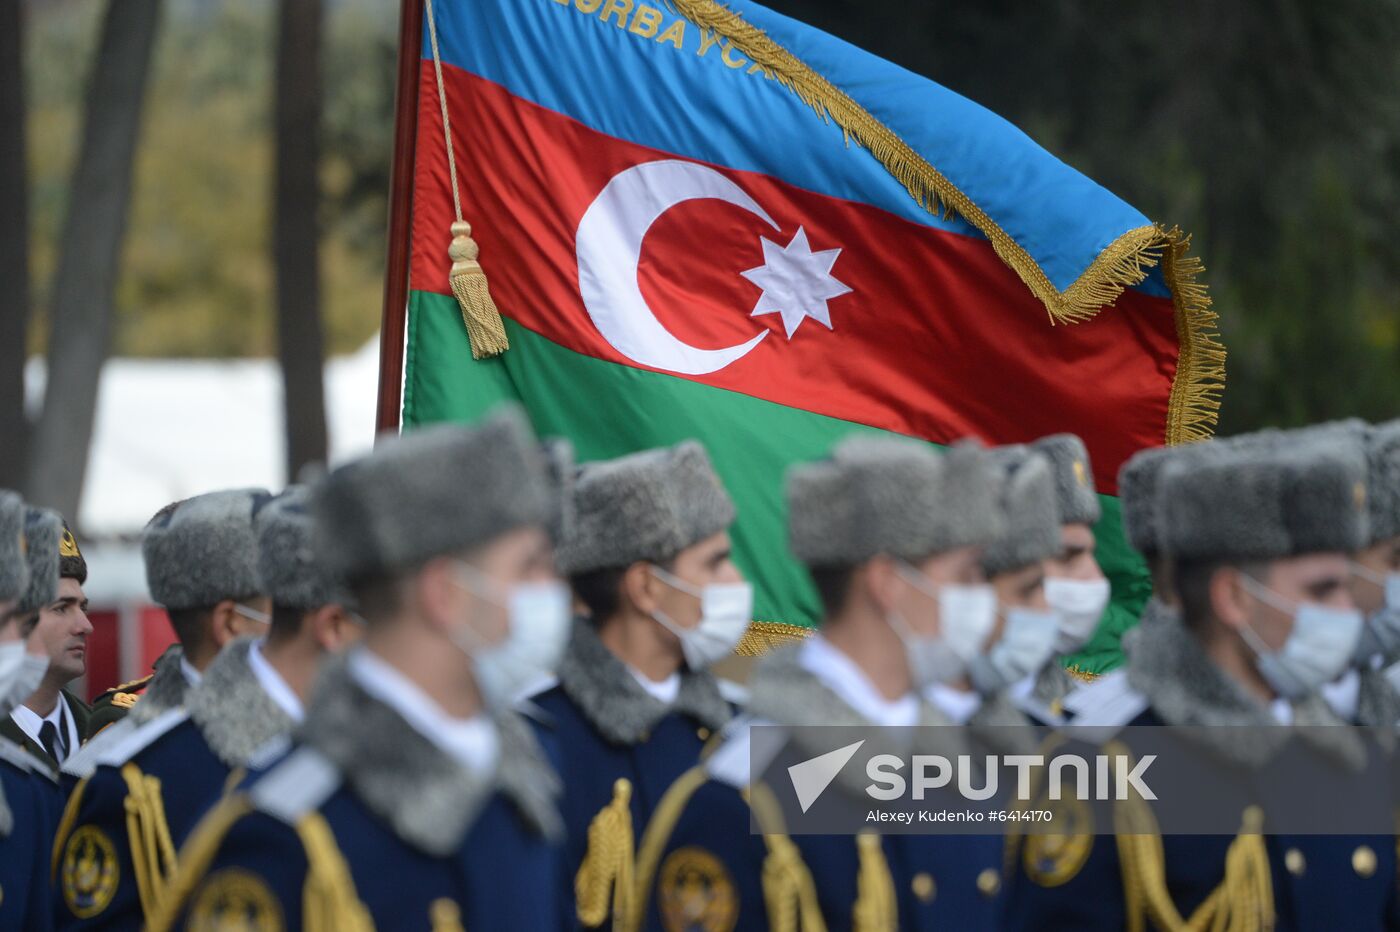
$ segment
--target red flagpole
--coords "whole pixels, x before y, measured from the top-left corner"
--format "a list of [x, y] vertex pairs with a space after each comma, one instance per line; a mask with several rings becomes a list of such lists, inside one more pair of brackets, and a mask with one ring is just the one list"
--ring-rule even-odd
[[376, 434], [399, 431], [401, 417], [403, 363], [407, 309], [411, 219], [411, 206], [421, 53], [423, 0], [401, 0], [394, 136], [389, 204], [387, 255], [382, 316], [376, 427]]

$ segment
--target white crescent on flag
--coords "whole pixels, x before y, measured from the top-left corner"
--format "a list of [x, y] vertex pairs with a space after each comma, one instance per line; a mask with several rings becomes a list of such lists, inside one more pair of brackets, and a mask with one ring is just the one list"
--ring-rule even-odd
[[780, 227], [749, 195], [721, 173], [701, 164], [677, 160], [658, 160], [627, 168], [612, 178], [586, 210], [578, 226], [576, 238], [580, 293], [588, 313], [601, 335], [625, 358], [653, 368], [692, 376], [718, 371], [746, 355], [770, 333], [767, 329], [743, 343], [719, 349], [701, 349], [678, 339], [657, 319], [641, 292], [636, 275], [643, 241], [652, 224], [670, 208], [688, 200], [711, 198], [725, 201], [758, 216], [776, 230]]

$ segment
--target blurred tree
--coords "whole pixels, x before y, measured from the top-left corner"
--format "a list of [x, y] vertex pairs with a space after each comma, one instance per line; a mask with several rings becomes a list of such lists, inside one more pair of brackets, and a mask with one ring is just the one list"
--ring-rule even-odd
[[319, 271], [319, 142], [322, 112], [321, 53], [322, 6], [320, 0], [283, 0], [279, 5], [275, 93], [275, 173], [273, 250], [276, 273], [278, 349], [283, 376], [286, 445], [288, 476], [293, 478], [308, 464], [327, 461], [327, 439], [323, 379], [324, 356]]
[[97, 52], [88, 80], [82, 137], [61, 237], [61, 250], [52, 290], [46, 385], [42, 415], [33, 432], [26, 496], [75, 517], [87, 466], [101, 366], [107, 356], [119, 261], [131, 197], [133, 160], [162, 0], [108, 0]]
[[23, 64], [23, 11], [20, 0], [0, 0], [0, 218], [0, 281], [5, 284], [0, 290], [0, 439], [0, 486], [12, 488], [23, 485], [28, 428], [24, 403], [24, 374], [30, 306], [29, 267], [29, 209], [28, 205]]

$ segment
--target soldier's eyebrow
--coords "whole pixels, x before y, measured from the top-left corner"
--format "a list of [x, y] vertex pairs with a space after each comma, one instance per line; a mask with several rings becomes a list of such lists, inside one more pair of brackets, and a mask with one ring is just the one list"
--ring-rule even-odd
[[729, 559], [732, 555], [732, 548], [726, 548], [712, 555], [707, 562], [707, 566], [712, 568]]

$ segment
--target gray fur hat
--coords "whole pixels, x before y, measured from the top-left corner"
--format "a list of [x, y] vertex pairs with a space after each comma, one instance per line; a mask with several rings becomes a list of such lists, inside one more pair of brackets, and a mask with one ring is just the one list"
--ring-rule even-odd
[[636, 562], [669, 559], [684, 549], [732, 525], [736, 510], [702, 445], [692, 440], [674, 446], [643, 451], [611, 460], [586, 464], [579, 470], [574, 491], [574, 526], [562, 542], [557, 558], [561, 573], [571, 576], [602, 569], [626, 567]]
[[1368, 500], [1370, 509], [1371, 541], [1375, 543], [1400, 536], [1400, 419], [1375, 426], [1367, 433], [1367, 455], [1369, 467]]
[[974, 444], [957, 444], [941, 454], [925, 443], [893, 437], [855, 436], [839, 443], [828, 459], [792, 467], [787, 476], [790, 545], [795, 555], [809, 567], [852, 567], [883, 553], [911, 562], [963, 546], [986, 544], [1003, 529], [1003, 515], [996, 498], [997, 488], [986, 450]]
[[576, 518], [574, 507], [575, 481], [578, 470], [575, 464], [572, 444], [564, 438], [547, 438], [541, 445], [550, 492], [550, 507], [546, 528], [558, 549], [572, 532]]
[[1271, 560], [1315, 552], [1355, 551], [1368, 540], [1367, 463], [1361, 443], [1334, 434], [1327, 444], [1214, 444], [1210, 455], [1172, 459], [1162, 470], [1157, 489], [1160, 545], [1164, 554], [1179, 559]]
[[150, 521], [143, 532], [142, 550], [151, 598], [169, 610], [204, 609], [228, 599], [239, 600], [265, 594], [258, 577], [258, 544], [253, 521], [254, 514], [271, 496], [263, 489], [243, 489], [211, 492], [165, 506]]
[[1158, 533], [1157, 488], [1162, 468], [1186, 447], [1155, 447], [1138, 450], [1121, 466], [1118, 477], [1118, 493], [1125, 536], [1133, 548], [1149, 558], [1161, 552]]
[[550, 518], [552, 494], [542, 451], [519, 408], [511, 406], [474, 425], [441, 424], [384, 440], [371, 454], [331, 471], [311, 488], [311, 509], [316, 525], [317, 553], [324, 558], [327, 570], [352, 585], [361, 580], [414, 569], [435, 557], [466, 551], [511, 530], [528, 525], [546, 526]]
[[982, 567], [989, 577], [1019, 569], [1049, 558], [1061, 550], [1061, 521], [1054, 469], [1049, 458], [1027, 446], [1014, 445], [995, 448], [993, 454], [993, 473], [1000, 482], [999, 501], [1006, 520], [1002, 533], [985, 548], [982, 557]]
[[0, 490], [0, 602], [18, 601], [25, 592], [29, 579], [29, 569], [26, 556], [25, 521], [25, 506], [20, 496], [12, 491]]
[[307, 611], [331, 604], [346, 605], [349, 601], [348, 595], [324, 567], [315, 548], [315, 526], [309, 508], [309, 492], [305, 486], [295, 485], [289, 487], [281, 494], [265, 501], [255, 510], [254, 519], [258, 547], [257, 568], [261, 591], [270, 597], [274, 606]]
[[1101, 505], [1096, 490], [1089, 454], [1082, 439], [1069, 432], [1044, 437], [1031, 444], [1030, 448], [1044, 456], [1050, 463], [1055, 489], [1061, 524], [1096, 524], [1101, 516]]
[[64, 523], [58, 513], [48, 509], [29, 506], [25, 508], [24, 523], [28, 570], [28, 584], [16, 607], [18, 614], [28, 615], [38, 611], [56, 599], [59, 582], [59, 549]]

